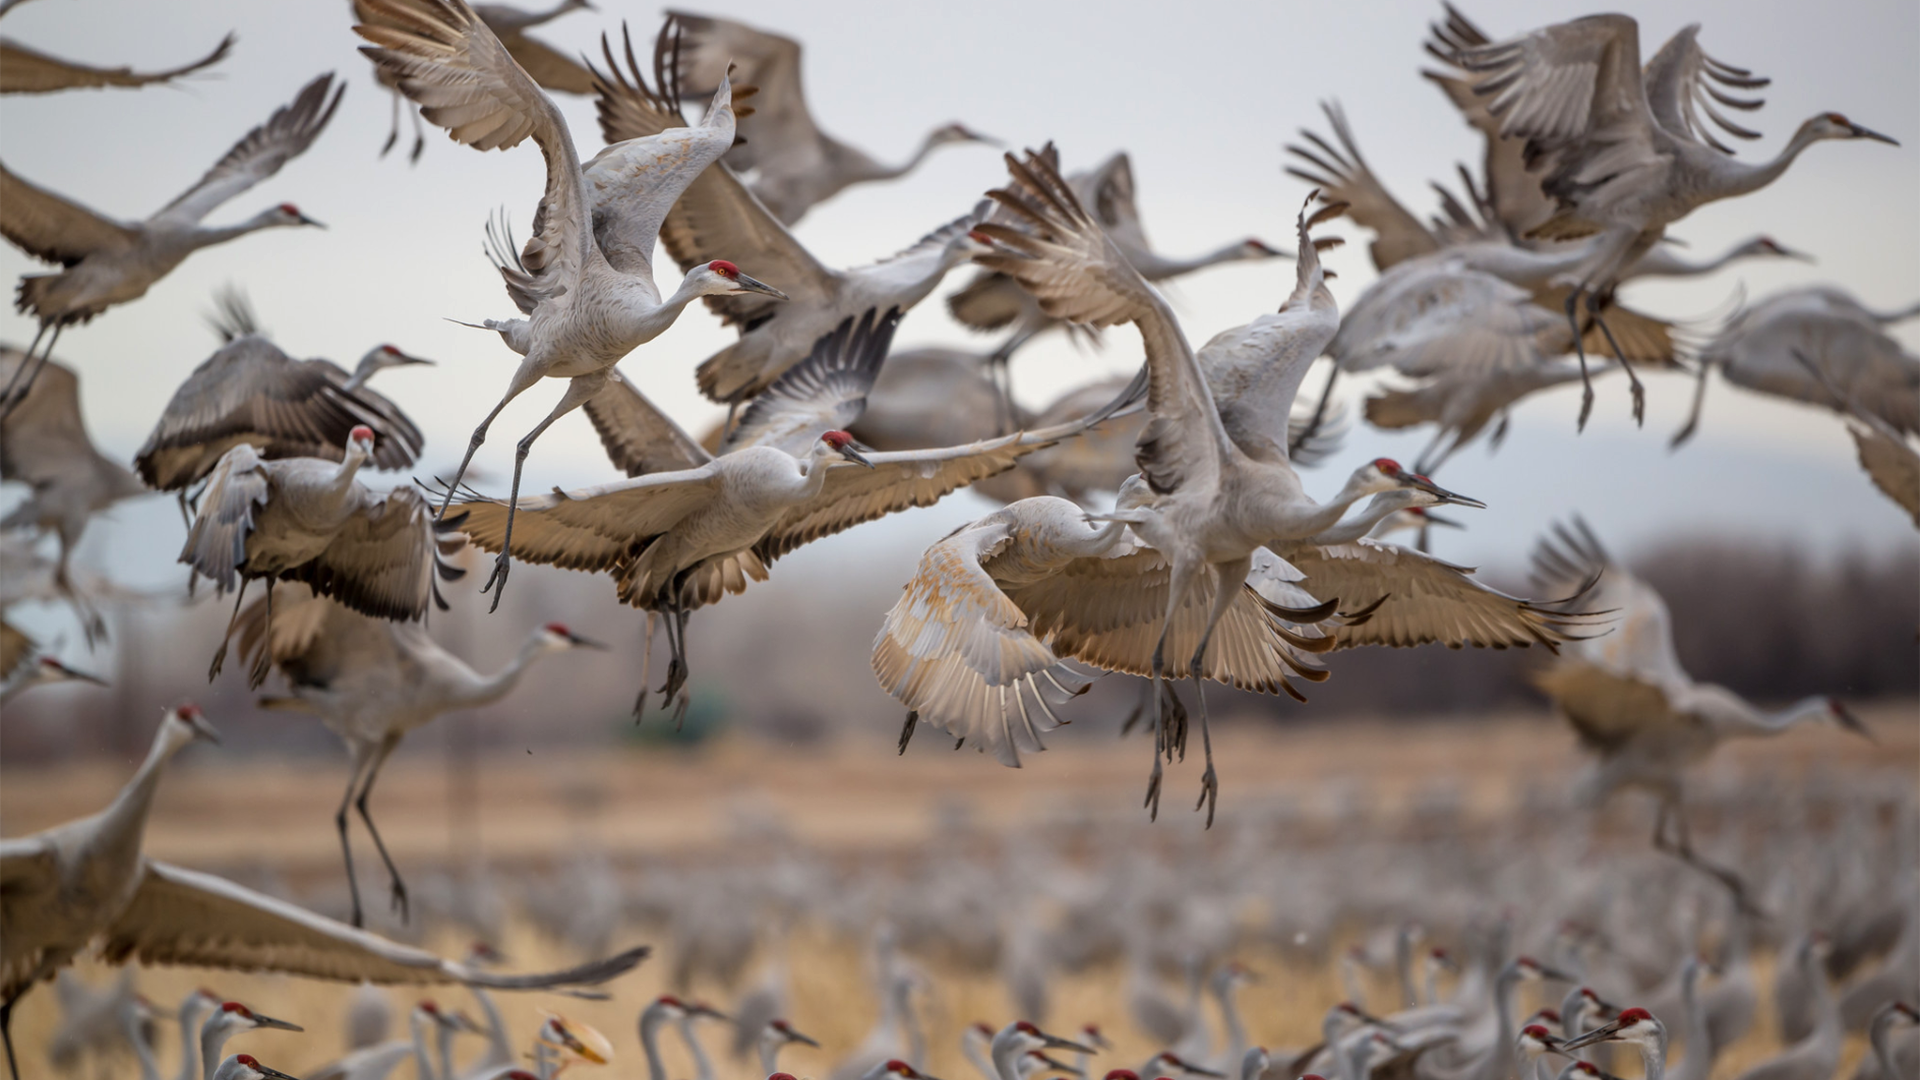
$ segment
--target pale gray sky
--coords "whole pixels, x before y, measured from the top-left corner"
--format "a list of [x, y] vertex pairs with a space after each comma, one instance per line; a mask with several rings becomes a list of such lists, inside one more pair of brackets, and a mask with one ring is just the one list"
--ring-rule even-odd
[[[198, 254], [139, 301], [65, 334], [58, 355], [79, 369], [92, 433], [116, 457], [136, 450], [171, 390], [215, 345], [201, 318], [217, 285], [242, 284], [277, 340], [292, 353], [351, 362], [370, 345], [389, 340], [442, 366], [387, 374], [379, 385], [414, 414], [429, 440], [425, 469], [447, 469], [503, 386], [516, 358], [494, 337], [444, 322], [513, 313], [480, 248], [485, 216], [502, 204], [524, 225], [542, 188], [542, 158], [532, 146], [482, 156], [432, 130], [420, 165], [376, 157], [391, 107], [358, 54], [345, 2], [40, 0], [8, 16], [6, 34], [65, 57], [154, 68], [199, 55], [230, 28], [240, 41], [217, 75], [176, 88], [7, 98], [0, 102], [1, 155], [14, 172], [113, 216], [142, 217], [170, 200], [244, 132], [320, 71], [338, 70], [352, 87], [333, 125], [306, 156], [214, 215], [229, 222], [288, 200], [332, 229], [275, 231]], [[1419, 72], [1431, 2], [1147, 5], [783, 3], [741, 0], [712, 10], [796, 35], [807, 44], [807, 98], [824, 127], [884, 158], [904, 156], [929, 127], [957, 119], [1021, 146], [1056, 139], [1070, 167], [1129, 149], [1151, 237], [1169, 253], [1192, 253], [1250, 233], [1284, 244], [1306, 186], [1282, 174], [1282, 147], [1301, 125], [1319, 125], [1318, 100], [1340, 98], [1374, 169], [1418, 212], [1430, 206], [1426, 182], [1477, 156], [1476, 140]], [[1702, 43], [1716, 57], [1775, 78], [1746, 158], [1773, 153], [1807, 114], [1834, 109], [1902, 141], [1900, 149], [1868, 142], [1817, 145], [1771, 190], [1704, 210], [1673, 230], [1701, 255], [1763, 231], [1819, 261], [1748, 266], [1705, 281], [1634, 288], [1631, 301], [1662, 313], [1695, 316], [1798, 282], [1836, 282], [1881, 308], [1920, 297], [1920, 7], [1907, 0], [1858, 0], [1820, 5], [1704, 0], [1631, 6], [1650, 50], [1685, 21], [1703, 22]], [[1447, 466], [1445, 482], [1492, 505], [1442, 551], [1467, 562], [1513, 563], [1549, 520], [1579, 510], [1624, 550], [1678, 532], [1741, 533], [1819, 548], [1913, 546], [1909, 525], [1858, 473], [1845, 432], [1832, 415], [1715, 386], [1701, 436], [1675, 456], [1664, 445], [1686, 409], [1690, 381], [1673, 376], [1650, 379], [1647, 430], [1633, 430], [1623, 379], [1606, 379], [1589, 432], [1574, 437], [1575, 388], [1529, 401], [1501, 453], [1472, 448]], [[993, 150], [951, 148], [904, 182], [856, 188], [814, 211], [797, 231], [826, 262], [846, 265], [886, 255], [963, 210], [1005, 175]], [[694, 393], [691, 369], [732, 336], [698, 308], [622, 364], [627, 375], [691, 429], [718, 415]], [[1288, 289], [1291, 268], [1273, 263], [1211, 270], [1172, 290], [1194, 342], [1272, 308]], [[170, 581], [182, 525], [168, 500], [125, 505], [89, 538], [88, 554], [151, 582]], [[1124, 327], [1096, 354], [1050, 339], [1021, 357], [1017, 381], [1033, 398], [1138, 360], [1137, 338]], [[985, 504], [967, 495], [821, 545], [886, 554], [893, 567]], [[581, 416], [556, 426], [535, 449], [526, 474], [530, 490], [612, 478], [589, 426]], [[486, 490], [503, 489], [514, 441], [552, 407], [558, 383], [532, 390], [504, 414], [477, 462]], [[643, 39], [657, 28], [658, 8], [613, 0], [541, 31], [556, 46], [584, 50], [625, 17]], [[1477, 0], [1467, 13], [1498, 35], [1587, 12], [1569, 1]], [[1359, 460], [1385, 453], [1412, 459], [1428, 435], [1393, 436], [1357, 428], [1344, 455], [1307, 482], [1324, 494]], [[934, 298], [906, 319], [898, 343], [973, 342]], [[1331, 254], [1348, 301], [1372, 278], [1362, 243]], [[770, 589], [831, 581], [837, 559], [785, 562]], [[577, 139], [588, 152], [600, 145], [586, 99], [562, 99]], [[0, 338], [24, 344], [33, 325], [10, 311], [0, 318]], [[39, 267], [7, 246], [0, 271], [10, 277]]]

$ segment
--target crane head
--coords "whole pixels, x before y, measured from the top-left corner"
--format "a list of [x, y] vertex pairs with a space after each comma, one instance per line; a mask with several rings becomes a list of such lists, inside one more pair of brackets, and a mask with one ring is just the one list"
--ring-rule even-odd
[[1093, 1023], [1087, 1023], [1081, 1030], [1080, 1035], [1083, 1042], [1098, 1049], [1111, 1049], [1112, 1045], [1111, 1040], [1105, 1037], [1099, 1026]]
[[1520, 956], [1513, 962], [1512, 967], [1519, 978], [1528, 981], [1547, 979], [1570, 983], [1575, 981], [1572, 976], [1549, 966], [1542, 964], [1530, 956]]
[[1837, 139], [1868, 139], [1898, 146], [1898, 141], [1890, 137], [1852, 122], [1843, 114], [1836, 112], [1828, 112], [1814, 115], [1802, 125], [1802, 133], [1816, 140]]
[[964, 142], [976, 142], [996, 147], [1005, 146], [1001, 140], [979, 133], [958, 122], [954, 122], [935, 129], [928, 136], [928, 146], [934, 146]]
[[261, 1028], [268, 1028], [300, 1032], [305, 1030], [298, 1025], [257, 1013], [238, 1001], [226, 1001], [221, 1006], [221, 1010], [228, 1022], [243, 1030]]
[[[200, 708], [192, 702], [182, 702], [173, 711], [173, 716], [190, 729], [192, 738], [205, 740], [217, 744], [221, 742], [218, 733], [204, 716]], [[218, 1000], [218, 996], [208, 992], [208, 996]]]
[[1274, 258], [1289, 257], [1289, 253], [1273, 247], [1257, 238], [1248, 238], [1239, 245], [1238, 258], [1245, 260], [1261, 260]]
[[365, 378], [376, 371], [387, 368], [405, 366], [435, 366], [435, 361], [410, 355], [391, 343], [384, 343], [374, 347], [365, 354], [356, 368], [356, 375], [364, 382]]
[[777, 1018], [768, 1022], [768, 1028], [786, 1042], [803, 1044], [816, 1047], [821, 1045], [818, 1041], [793, 1028], [787, 1020]]
[[1134, 1070], [1121, 1068], [1110, 1070], [1105, 1074], [1103, 1080], [1140, 1080], [1138, 1075]]
[[790, 299], [785, 293], [745, 274], [732, 262], [716, 258], [688, 275], [694, 278], [697, 291], [702, 295], [737, 295], [749, 293], [757, 293], [783, 300]]
[[266, 216], [272, 224], [287, 226], [308, 226], [326, 228], [323, 224], [306, 216], [292, 203], [282, 203], [268, 211]]
[[1630, 1007], [1609, 1023], [1561, 1043], [1558, 1048], [1560, 1052], [1567, 1053], [1603, 1041], [1629, 1042], [1647, 1046], [1654, 1045], [1663, 1038], [1664, 1029], [1646, 1008]]
[[351, 453], [357, 453], [363, 456], [371, 455], [375, 445], [375, 433], [370, 426], [362, 424], [351, 429], [347, 441], [347, 450]]
[[246, 1080], [263, 1080], [268, 1077], [277, 1080], [296, 1080], [293, 1077], [264, 1065], [250, 1054], [236, 1054], [231, 1060], [245, 1071], [240, 1075]]
[[1837, 698], [1828, 698], [1827, 703], [1828, 710], [1835, 722], [1842, 728], [1853, 732], [1873, 742], [1877, 742], [1870, 729]]
[[1558, 1041], [1546, 1026], [1538, 1024], [1531, 1024], [1522, 1029], [1520, 1040], [1522, 1045], [1537, 1052], [1554, 1049]]
[[870, 469], [875, 467], [874, 463], [859, 450], [852, 435], [844, 430], [830, 430], [821, 435], [821, 443], [830, 450], [837, 453], [847, 461], [864, 466]]
[[109, 684], [99, 676], [70, 668], [57, 659], [50, 657], [42, 657], [39, 661], [39, 673], [43, 681], [82, 681], [105, 687]]
[[559, 650], [581, 647], [605, 651], [606, 645], [574, 633], [564, 623], [552, 622], [540, 627], [536, 634], [547, 648]]
[[1792, 259], [1811, 263], [1815, 260], [1811, 255], [1789, 248], [1767, 235], [1760, 235], [1746, 246], [1752, 254]]

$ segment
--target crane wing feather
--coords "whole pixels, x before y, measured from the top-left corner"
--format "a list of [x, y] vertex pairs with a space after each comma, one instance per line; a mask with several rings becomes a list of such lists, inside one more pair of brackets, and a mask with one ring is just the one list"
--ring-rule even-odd
[[614, 371], [604, 387], [583, 405], [611, 462], [631, 477], [647, 474], [692, 469], [705, 464], [714, 458], [695, 439], [656, 406], [618, 371]]
[[438, 553], [433, 511], [420, 491], [405, 486], [392, 491], [383, 498], [365, 500], [360, 510], [348, 519], [318, 556], [284, 572], [285, 578], [305, 582], [318, 594], [332, 597], [352, 609], [381, 619], [418, 619], [426, 614], [433, 592]]
[[886, 359], [902, 311], [890, 307], [884, 315], [870, 308], [856, 320], [851, 315], [817, 341], [808, 357], [785, 371], [763, 392], [754, 397], [719, 452], [756, 445], [777, 447], [797, 457], [803, 456], [824, 432], [848, 427], [863, 413], [867, 397]]
[[111, 68], [88, 66], [49, 55], [9, 39], [0, 39], [0, 93], [42, 93], [76, 88], [137, 87], [167, 82], [218, 63], [229, 53], [236, 39], [230, 32], [207, 56], [175, 68], [154, 72], [137, 72], [126, 66]]
[[27, 181], [0, 165], [0, 235], [33, 257], [43, 261], [71, 267], [95, 252], [122, 251], [132, 248], [140, 239], [134, 230]]
[[1348, 216], [1377, 235], [1368, 248], [1376, 269], [1384, 271], [1407, 259], [1439, 250], [1439, 241], [1386, 188], [1372, 172], [1357, 147], [1343, 110], [1337, 101], [1321, 103], [1339, 148], [1303, 128], [1301, 135], [1313, 148], [1290, 145], [1286, 150], [1304, 164], [1288, 166], [1287, 172], [1319, 188], [1329, 200], [1349, 204]]
[[[607, 571], [625, 562], [652, 540], [710, 504], [721, 485], [720, 471], [711, 462], [692, 469], [643, 475], [611, 484], [520, 499], [514, 523], [513, 557], [575, 570]], [[508, 510], [505, 500], [473, 496], [460, 500], [469, 516], [462, 528], [472, 542], [491, 553], [501, 551]]]
[[153, 216], [152, 221], [180, 225], [196, 224], [212, 210], [277, 173], [289, 161], [303, 153], [328, 125], [346, 89], [343, 81], [336, 89], [332, 72], [316, 78], [301, 89], [292, 102], [277, 109], [268, 120], [247, 133], [189, 189]]

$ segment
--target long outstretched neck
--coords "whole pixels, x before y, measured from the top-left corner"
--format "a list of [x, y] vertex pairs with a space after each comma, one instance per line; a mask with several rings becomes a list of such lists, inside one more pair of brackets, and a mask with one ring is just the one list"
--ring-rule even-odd
[[98, 820], [98, 827], [91, 850], [95, 856], [116, 861], [137, 859], [142, 845], [146, 822], [162, 771], [168, 760], [190, 741], [191, 737], [180, 732], [170, 717], [162, 723], [148, 754], [136, 773]]
[[[1495, 984], [1495, 1004], [1499, 1034], [1492, 1051], [1499, 1061], [1509, 1064], [1514, 1060], [1515, 1027], [1515, 1018], [1512, 1013], [1514, 989], [1520, 978], [1518, 968], [1511, 965], [1502, 971]], [[1503, 1066], [1499, 1075], [1505, 1075], [1509, 1070]]]
[[279, 220], [263, 216], [248, 221], [226, 226], [197, 228], [189, 234], [190, 248], [196, 250], [224, 243], [248, 234], [281, 224]]
[[200, 994], [193, 994], [181, 1005], [178, 1017], [181, 1046], [181, 1064], [178, 1074], [179, 1080], [201, 1080], [203, 1071], [200, 1064], [198, 1032], [205, 1010], [201, 1003], [203, 999]]
[[410, 1018], [410, 1024], [413, 1046], [413, 1055], [418, 1077], [427, 1080], [435, 1076], [435, 1071], [428, 1053], [426, 1035], [423, 1025], [431, 1022], [416, 1008]]
[[1247, 246], [1245, 242], [1236, 242], [1191, 258], [1178, 259], [1155, 256], [1150, 260], [1148, 266], [1136, 267], [1148, 280], [1158, 280], [1179, 276], [1222, 263], [1236, 261], [1246, 258]]
[[639, 1022], [639, 1033], [648, 1066], [650, 1080], [667, 1080], [668, 1076], [659, 1047], [659, 1029], [666, 1019], [665, 1013], [654, 1007], [650, 1007], [642, 1013]]
[[1808, 697], [1780, 710], [1758, 714], [1750, 733], [1757, 735], [1772, 735], [1782, 733], [1800, 722], [1826, 714], [1831, 708], [1829, 700], [1823, 697]]
[[1810, 125], [1803, 125], [1788, 143], [1771, 161], [1757, 166], [1746, 166], [1736, 162], [1727, 162], [1723, 181], [1714, 189], [1713, 196], [1715, 200], [1751, 193], [1767, 186], [1780, 177], [1806, 148], [1821, 140]]
[[1668, 1040], [1663, 1028], [1654, 1043], [1650, 1045], [1641, 1044], [1640, 1049], [1643, 1065], [1643, 1080], [1663, 1080], [1666, 1067]]
[[[1329, 545], [1350, 543], [1368, 535], [1380, 522], [1412, 504], [1410, 499], [1396, 497], [1398, 493], [1389, 492], [1375, 497], [1363, 511], [1313, 536], [1308, 542], [1317, 545]], [[1402, 993], [1411, 998], [1412, 992], [1412, 975], [1410, 962], [1401, 973]]]
[[587, 6], [582, 0], [561, 0], [556, 5], [546, 11], [529, 14], [523, 22], [519, 24], [518, 29], [525, 29], [544, 24], [562, 15]]
[[871, 164], [860, 171], [860, 179], [870, 181], [890, 180], [904, 175], [916, 169], [933, 151], [940, 143], [938, 139], [939, 130], [928, 132], [913, 154], [903, 162], [897, 165], [885, 165], [870, 159]]
[[466, 707], [485, 705], [497, 701], [512, 691], [528, 669], [543, 654], [538, 637], [530, 637], [511, 661], [494, 673], [479, 677], [468, 685], [458, 688], [456, 696], [459, 705]]
[[123, 1033], [135, 1052], [141, 1080], [159, 1080], [159, 1072], [152, 1046], [148, 1043], [138, 1009], [123, 1007], [122, 1014]]
[[1902, 322], [1920, 316], [1920, 301], [1906, 307], [1883, 313], [1877, 312], [1872, 312], [1872, 317], [1879, 323], [1883, 325], [1890, 325]]

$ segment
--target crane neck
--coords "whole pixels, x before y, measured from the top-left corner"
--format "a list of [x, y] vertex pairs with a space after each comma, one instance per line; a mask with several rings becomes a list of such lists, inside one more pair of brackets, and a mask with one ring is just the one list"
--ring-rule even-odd
[[257, 231], [283, 224], [282, 220], [269, 211], [246, 221], [231, 225], [210, 227], [198, 227], [186, 234], [188, 251], [195, 251], [227, 242]]
[[202, 1071], [200, 1063], [198, 1032], [206, 1011], [210, 1006], [208, 999], [201, 993], [196, 992], [189, 995], [180, 1007], [178, 1019], [181, 1049], [181, 1065], [177, 1074], [178, 1080], [200, 1080]]
[[1397, 978], [1401, 992], [1402, 1008], [1413, 1008], [1419, 1004], [1415, 983], [1413, 967], [1416, 941], [1414, 931], [1410, 926], [1403, 924], [1395, 935], [1395, 965]]
[[[778, 1071], [778, 1053], [785, 1041], [774, 1029], [769, 1028], [763, 1031], [758, 1041], [758, 1052], [762, 1076], [770, 1076]], [[991, 1076], [987, 1080], [995, 1080]]]
[[1756, 712], [1754, 734], [1767, 735], [1778, 734], [1805, 720], [1814, 719], [1827, 714], [1830, 708], [1829, 700], [1824, 697], [1816, 696], [1805, 698], [1782, 709], [1769, 712]]
[[508, 1040], [507, 1029], [498, 1007], [490, 993], [478, 986], [468, 986], [469, 991], [485, 1015], [488, 1027], [488, 1051], [479, 1065], [492, 1066], [511, 1064], [514, 1059], [512, 1045]]
[[884, 164], [862, 153], [860, 157], [864, 159], [855, 170], [856, 178], [854, 182], [891, 180], [902, 176], [916, 169], [941, 144], [940, 133], [942, 129], [933, 129], [925, 135], [916, 149], [904, 162], [896, 165]]
[[[1308, 542], [1317, 545], [1330, 545], [1350, 543], [1366, 536], [1382, 521], [1413, 504], [1410, 490], [1377, 494], [1363, 511], [1313, 536]], [[1412, 977], [1410, 961], [1397, 962], [1404, 997], [1412, 1001]]]
[[494, 673], [484, 676], [475, 675], [454, 695], [458, 705], [464, 707], [484, 706], [499, 700], [512, 691], [534, 662], [546, 653], [538, 633], [528, 638], [511, 661]]
[[556, 5], [547, 10], [527, 14], [515, 29], [525, 29], [544, 24], [575, 9], [588, 6], [580, 0], [561, 0]]
[[451, 1024], [443, 1022], [435, 1024], [436, 1052], [438, 1060], [440, 1080], [454, 1080], [455, 1074], [452, 1055], [454, 1038], [457, 1033]]
[[1247, 244], [1243, 241], [1229, 244], [1205, 253], [1187, 258], [1166, 258], [1150, 251], [1139, 253], [1141, 257], [1135, 261], [1137, 270], [1149, 281], [1157, 281], [1180, 276], [1222, 263], [1237, 261], [1247, 258]]
[[677, 1028], [695, 1063], [696, 1080], [714, 1080], [714, 1072], [712, 1064], [694, 1029], [694, 1015], [684, 1012], [678, 1019]]
[[667, 1080], [668, 1075], [659, 1047], [659, 1028], [668, 1018], [657, 1002], [641, 1012], [638, 1025], [640, 1039], [647, 1062], [650, 1080]]
[[141, 1080], [160, 1080], [159, 1070], [152, 1048], [146, 1040], [137, 1003], [130, 998], [123, 1001], [121, 1009], [122, 1032], [136, 1055]]
[[1722, 158], [1717, 161], [1718, 182], [1710, 190], [1710, 200], [1718, 200], [1747, 194], [1766, 187], [1779, 178], [1808, 147], [1822, 139], [1810, 124], [1803, 124], [1782, 150], [1770, 161], [1756, 166]]
[[1494, 993], [1496, 1017], [1498, 1025], [1498, 1037], [1490, 1051], [1493, 1061], [1498, 1063], [1497, 1071], [1487, 1071], [1482, 1075], [1495, 1076], [1505, 1076], [1509, 1072], [1514, 1054], [1514, 1044], [1516, 1037], [1513, 1009], [1514, 988], [1520, 980], [1519, 967], [1510, 963], [1495, 980]]
[[169, 714], [163, 721], [148, 754], [134, 776], [99, 817], [89, 847], [90, 855], [103, 866], [116, 868], [131, 884], [139, 863], [147, 820], [163, 768], [171, 758], [192, 740], [191, 730]]
[[1230, 980], [1220, 986], [1216, 994], [1228, 1049], [1227, 1061], [1237, 1068], [1241, 1063], [1248, 1046], [1248, 1038], [1245, 1026], [1239, 1013], [1234, 996], [1237, 984]]
[[1691, 959], [1683, 970], [1680, 990], [1686, 1050], [1678, 1072], [1687, 1080], [1705, 1080], [1710, 1074], [1713, 1052], [1711, 1032], [1705, 1010], [1700, 1007], [1697, 986], [1701, 965]]
[[1643, 1080], [1664, 1080], [1667, 1059], [1668, 1039], [1665, 1027], [1660, 1027], [1652, 1044], [1638, 1044], [1643, 1065]]
[[[225, 1019], [227, 1014], [221, 1010], [216, 1010], [201, 1026], [199, 1042], [204, 1080], [215, 1080], [215, 1074], [222, 1060], [221, 1052], [231, 1033], [230, 1028]], [[423, 1067], [420, 1076], [425, 1080], [432, 1080], [435, 1074], [426, 1065], [424, 1054], [424, 1043], [416, 1038], [416, 1052]]]

